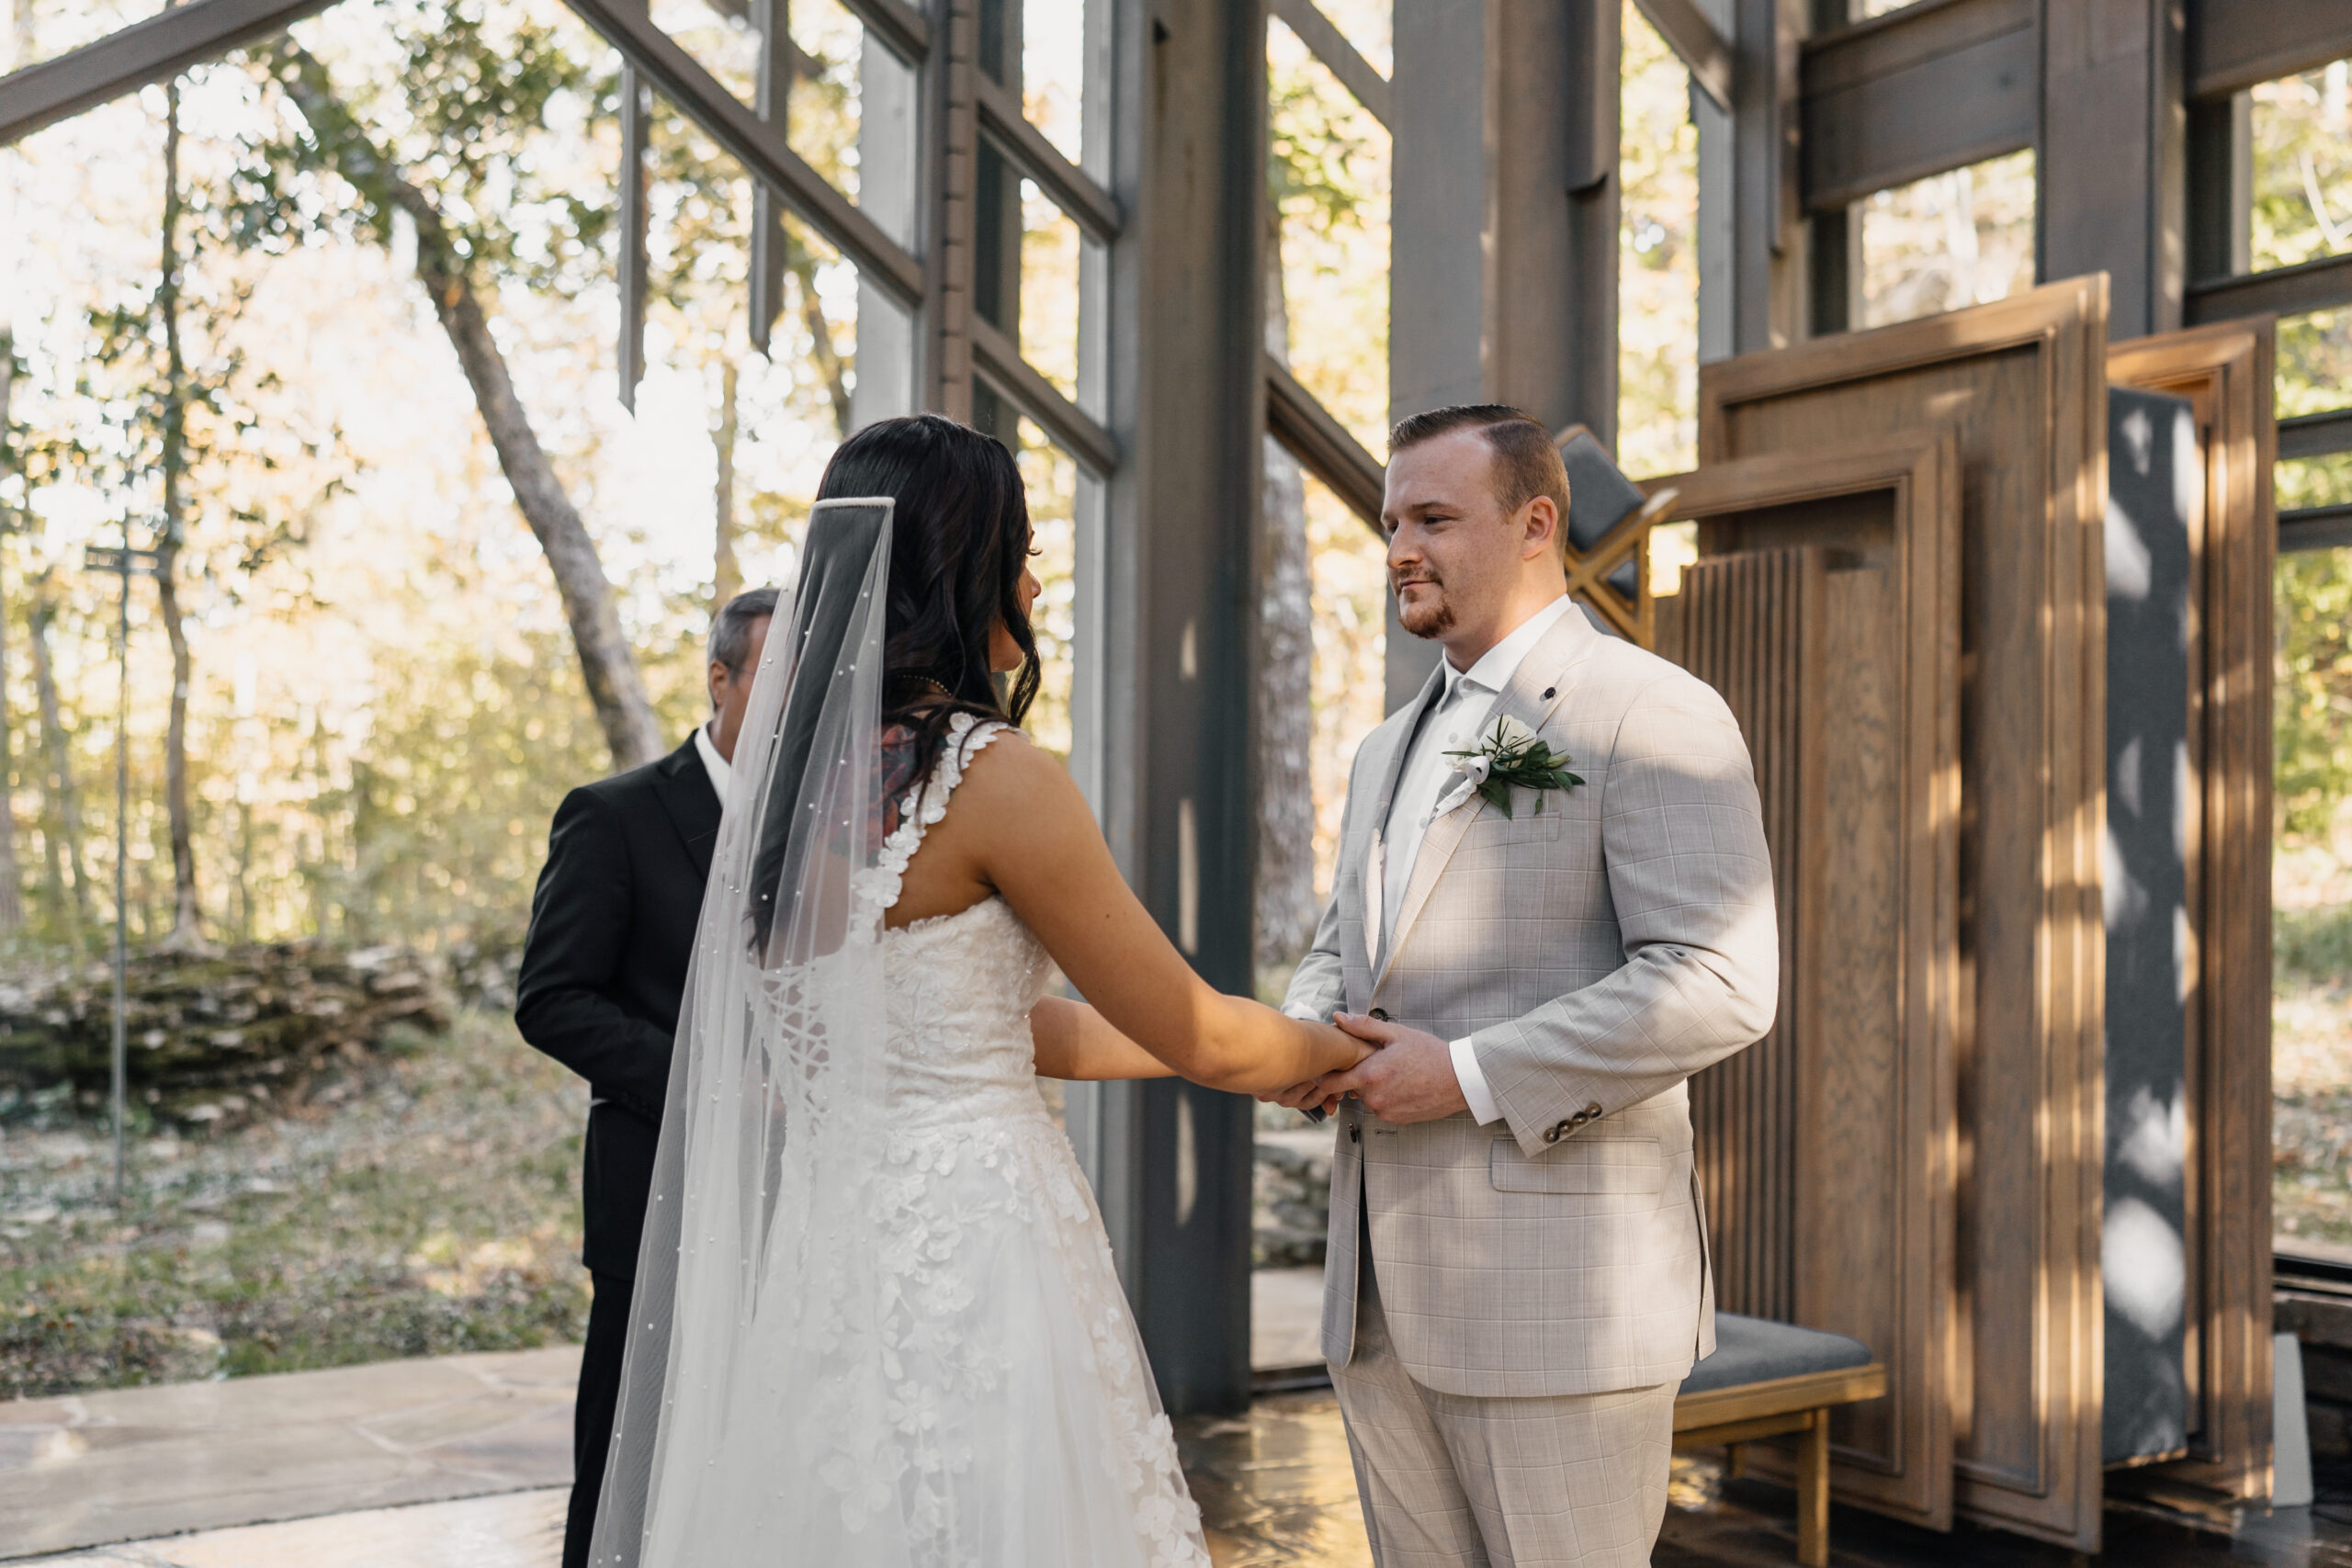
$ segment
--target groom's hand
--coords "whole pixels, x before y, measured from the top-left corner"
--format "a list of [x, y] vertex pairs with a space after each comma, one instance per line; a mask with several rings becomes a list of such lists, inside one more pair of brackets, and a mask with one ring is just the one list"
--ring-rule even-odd
[[1365, 1015], [1340, 1013], [1332, 1021], [1339, 1028], [1377, 1047], [1365, 1060], [1347, 1071], [1325, 1076], [1319, 1087], [1329, 1096], [1352, 1095], [1381, 1119], [1401, 1126], [1438, 1119], [1469, 1109], [1453, 1066], [1449, 1043], [1433, 1035]]

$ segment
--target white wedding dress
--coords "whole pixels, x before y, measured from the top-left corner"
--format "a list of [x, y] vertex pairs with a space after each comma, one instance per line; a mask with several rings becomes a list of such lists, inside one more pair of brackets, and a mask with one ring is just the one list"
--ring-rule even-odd
[[1087, 1182], [1037, 1093], [1029, 1016], [1050, 979], [1043, 947], [1000, 897], [894, 931], [885, 922], [926, 829], [943, 818], [970, 759], [1010, 727], [956, 714], [929, 777], [890, 813], [882, 703], [893, 500], [842, 497], [812, 507], [792, 610], [770, 634], [754, 680], [695, 937], [639, 1259], [618, 1408], [590, 1553], [600, 1568], [1207, 1568], [1203, 1534]]
[[[882, 1426], [842, 1420], [809, 1473], [768, 1482], [806, 1497], [775, 1514], [802, 1533], [786, 1562], [876, 1564], [870, 1543], [903, 1539], [909, 1568], [1206, 1568], [1206, 1548], [1088, 1182], [1037, 1092], [1028, 1016], [1050, 980], [1043, 946], [1000, 897], [967, 908], [883, 933], [886, 983], [885, 1143], [869, 1224], [883, 1243], [881, 1339], [893, 1349]], [[914, 792], [860, 890], [887, 910], [926, 829], [943, 817], [967, 761], [1006, 728], [956, 716], [928, 789]], [[874, 1516], [899, 1516], [878, 1532]]]

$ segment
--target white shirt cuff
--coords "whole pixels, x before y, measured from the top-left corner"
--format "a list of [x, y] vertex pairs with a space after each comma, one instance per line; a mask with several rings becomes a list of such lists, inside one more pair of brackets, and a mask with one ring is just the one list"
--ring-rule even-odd
[[1473, 1116], [1480, 1125], [1491, 1124], [1501, 1117], [1477, 1061], [1469, 1037], [1452, 1041], [1449, 1048], [1453, 1065], [1461, 1089]]

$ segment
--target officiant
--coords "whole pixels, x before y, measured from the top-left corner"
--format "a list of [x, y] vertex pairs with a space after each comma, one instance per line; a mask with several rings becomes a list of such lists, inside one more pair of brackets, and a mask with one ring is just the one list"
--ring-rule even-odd
[[566, 1525], [563, 1568], [585, 1568], [622, 1372], [625, 1333], [681, 1000], [736, 741], [778, 594], [764, 587], [737, 595], [717, 615], [708, 638], [707, 677], [713, 716], [666, 758], [571, 790], [554, 815], [547, 860], [536, 889], [520, 968], [516, 1023], [526, 1041], [587, 1079], [592, 1092], [583, 1160], [584, 1265], [592, 1276], [593, 1296], [575, 1409], [575, 1473]]

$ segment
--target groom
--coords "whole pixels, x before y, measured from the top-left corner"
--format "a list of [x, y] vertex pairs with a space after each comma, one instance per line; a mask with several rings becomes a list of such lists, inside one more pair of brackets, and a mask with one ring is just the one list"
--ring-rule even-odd
[[1567, 479], [1547, 430], [1517, 410], [1475, 405], [1417, 414], [1394, 429], [1384, 512], [1389, 574], [1405, 630], [1442, 645], [1441, 668], [1357, 751], [1345, 809], [1335, 892], [1285, 1001], [1294, 1016], [1331, 1019], [1381, 1048], [1355, 1068], [1290, 1090], [1283, 1103], [1338, 1111], [1323, 1342], [1345, 1417], [1368, 1531], [1379, 1568], [1646, 1565], [1666, 1506], [1673, 1403], [1679, 1381], [1713, 1347], [1713, 1299], [1685, 1079], [1765, 1033], [1776, 1006], [1777, 947], [1770, 874], [1749, 757], [1730, 712], [1712, 688], [1658, 658], [1600, 632], [1564, 593]]

